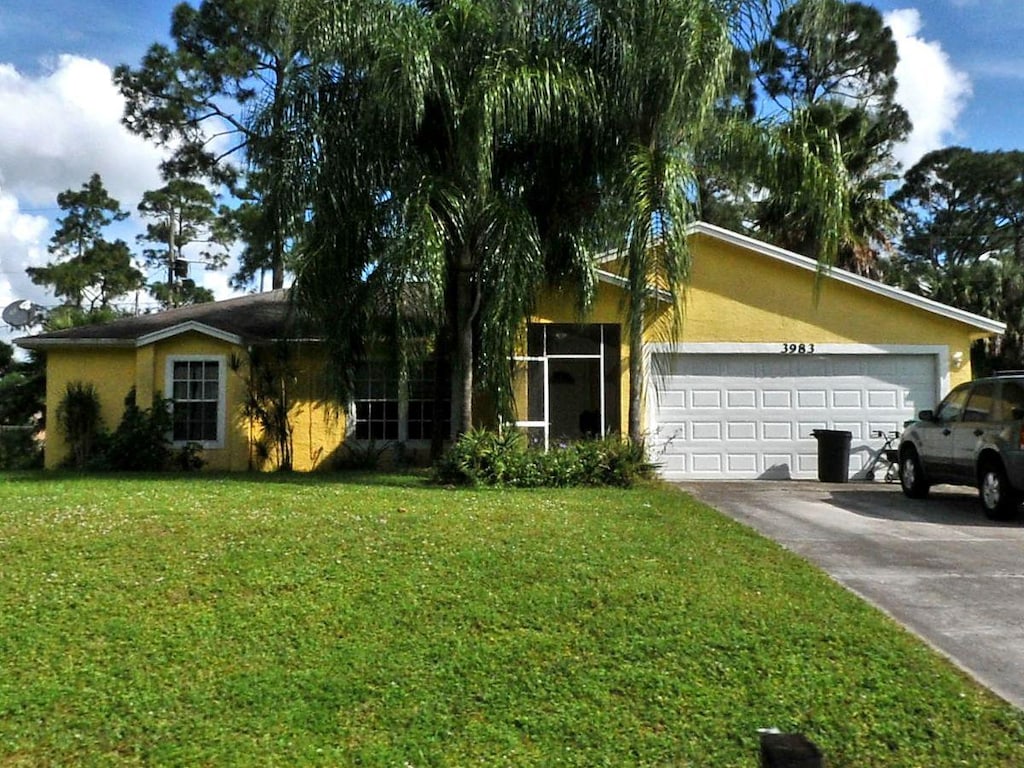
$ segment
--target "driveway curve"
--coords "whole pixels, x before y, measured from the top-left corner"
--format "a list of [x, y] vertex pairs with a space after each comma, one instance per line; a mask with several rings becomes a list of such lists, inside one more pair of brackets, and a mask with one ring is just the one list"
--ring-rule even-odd
[[936, 487], [928, 500], [907, 500], [897, 486], [873, 483], [824, 484], [813, 482], [783, 481], [709, 482], [678, 483], [681, 489], [817, 565], [836, 580], [907, 627], [988, 688], [1018, 707], [1024, 709], [1024, 519], [995, 524], [982, 515], [975, 490]]

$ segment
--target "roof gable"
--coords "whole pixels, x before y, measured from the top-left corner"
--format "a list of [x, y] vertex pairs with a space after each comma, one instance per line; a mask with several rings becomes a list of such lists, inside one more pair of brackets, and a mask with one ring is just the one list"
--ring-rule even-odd
[[966, 324], [992, 334], [1003, 334], [1007, 328], [1005, 323], [971, 313], [835, 267], [828, 268], [823, 271], [820, 263], [807, 257], [744, 235], [710, 224], [699, 222], [688, 227], [688, 236], [703, 236], [739, 247], [751, 252], [810, 272], [819, 273], [830, 279], [894, 300], [909, 306]]
[[122, 318], [106, 323], [79, 327], [17, 339], [15, 343], [27, 349], [41, 349], [84, 346], [133, 348], [151, 344], [189, 332], [194, 332], [235, 344], [256, 343], [296, 336], [297, 321], [287, 290], [278, 290], [265, 293], [248, 295], [220, 301], [188, 306], [135, 317]]

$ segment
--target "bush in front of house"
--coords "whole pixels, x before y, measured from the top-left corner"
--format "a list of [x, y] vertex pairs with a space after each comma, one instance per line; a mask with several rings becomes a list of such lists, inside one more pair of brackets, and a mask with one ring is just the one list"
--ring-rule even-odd
[[113, 433], [101, 435], [97, 453], [90, 465], [92, 469], [123, 471], [160, 471], [169, 466], [173, 452], [168, 438], [171, 428], [171, 417], [165, 400], [156, 397], [153, 408], [143, 409], [137, 405], [136, 392], [133, 387], [124, 400], [125, 408], [121, 421]]
[[8, 427], [0, 426], [0, 470], [24, 470], [41, 468], [43, 464], [43, 455], [41, 443], [37, 438], [34, 427]]
[[433, 479], [440, 484], [531, 487], [615, 486], [630, 487], [640, 480], [653, 478], [656, 466], [648, 460], [644, 445], [616, 436], [573, 442], [545, 451], [527, 445], [524, 434], [515, 429], [506, 427], [495, 430], [473, 430], [463, 435], [433, 467]]
[[91, 384], [71, 382], [58, 409], [58, 425], [73, 449], [64, 465], [94, 471], [160, 471], [169, 469], [192, 470], [201, 468], [203, 461], [199, 455], [201, 448], [198, 444], [190, 443], [178, 451], [174, 451], [169, 438], [172, 426], [168, 400], [156, 397], [152, 408], [144, 409], [138, 406], [134, 386], [125, 398], [125, 409], [119, 425], [113, 433], [105, 431], [101, 420], [98, 394]]

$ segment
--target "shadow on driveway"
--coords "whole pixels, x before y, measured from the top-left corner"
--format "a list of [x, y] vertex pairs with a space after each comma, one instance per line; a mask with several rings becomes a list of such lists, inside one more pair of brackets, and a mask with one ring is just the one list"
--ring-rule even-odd
[[897, 486], [876, 488], [869, 485], [852, 483], [839, 486], [822, 485], [827, 489], [823, 501], [839, 509], [870, 518], [914, 523], [968, 527], [1005, 527], [1020, 526], [1022, 521], [1021, 514], [1009, 521], [991, 521], [983, 515], [975, 489], [941, 486], [934, 488], [926, 499], [910, 499], [904, 496]]

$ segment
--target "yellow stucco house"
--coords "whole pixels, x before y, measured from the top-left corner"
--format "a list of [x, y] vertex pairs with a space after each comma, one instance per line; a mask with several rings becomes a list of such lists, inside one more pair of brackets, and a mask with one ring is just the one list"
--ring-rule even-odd
[[[817, 464], [816, 428], [852, 431], [851, 472], [863, 470], [877, 444], [873, 432], [896, 430], [919, 410], [932, 407], [949, 388], [971, 377], [970, 348], [973, 341], [1003, 333], [1005, 325], [837, 269], [822, 276], [815, 261], [709, 224], [691, 227], [692, 273], [682, 306], [683, 323], [674, 329], [664, 309], [646, 337], [646, 430], [651, 453], [668, 479], [727, 478], [814, 478]], [[111, 428], [118, 423], [127, 391], [134, 386], [144, 408], [158, 392], [174, 401], [174, 442], [201, 442], [208, 469], [241, 470], [252, 467], [259, 430], [242, 408], [249, 390], [246, 360], [250, 350], [281, 340], [290, 340], [298, 384], [291, 396], [295, 470], [310, 470], [329, 463], [343, 442], [395, 441], [412, 452], [425, 451], [435, 416], [444, 419], [448, 404], [434, 402], [429, 369], [411, 371], [400, 383], [389, 379], [383, 366], [366, 365], [358, 378], [356, 400], [340, 408], [323, 403], [322, 354], [316, 340], [292, 331], [286, 292], [278, 291], [20, 339], [19, 346], [47, 353], [47, 404], [54, 409], [70, 381], [92, 381], [100, 392], [105, 423]], [[597, 299], [587, 318], [576, 317], [570, 299], [552, 292], [541, 297], [518, 362], [517, 423], [537, 444], [626, 429], [628, 352], [622, 309], [622, 282], [611, 261], [601, 273]], [[52, 429], [46, 445], [46, 467], [58, 467], [69, 449]]]

